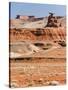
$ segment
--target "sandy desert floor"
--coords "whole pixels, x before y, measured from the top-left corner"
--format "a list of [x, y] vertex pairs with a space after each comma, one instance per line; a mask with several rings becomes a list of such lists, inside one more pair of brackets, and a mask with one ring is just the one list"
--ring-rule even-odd
[[27, 59], [22, 60], [18, 61], [20, 60], [11, 60], [10, 65], [11, 66], [10, 69], [10, 75], [11, 73], [10, 78], [11, 81], [10, 86], [13, 87], [22, 87], [37, 86], [46, 86], [50, 85], [50, 82], [53, 81], [57, 81], [59, 85], [62, 85], [66, 83], [66, 59], [64, 58], [32, 58], [29, 60], [25, 60]]

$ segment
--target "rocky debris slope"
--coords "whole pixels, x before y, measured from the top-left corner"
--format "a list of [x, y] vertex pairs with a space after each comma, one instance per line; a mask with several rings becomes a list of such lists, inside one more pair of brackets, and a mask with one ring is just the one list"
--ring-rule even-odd
[[12, 43], [10, 49], [11, 53], [10, 51], [10, 56], [11, 58], [20, 57], [24, 55], [29, 55], [35, 53], [33, 52], [38, 52], [40, 50], [39, 47], [37, 47], [34, 45], [28, 42], [23, 42], [25, 41], [21, 42]]

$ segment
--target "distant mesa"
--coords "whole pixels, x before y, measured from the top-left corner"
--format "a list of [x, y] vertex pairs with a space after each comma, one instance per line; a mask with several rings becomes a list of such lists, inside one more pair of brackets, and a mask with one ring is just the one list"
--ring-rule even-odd
[[[10, 34], [11, 32], [10, 38], [13, 38], [11, 40], [15, 41], [14, 40], [14, 39], [17, 40], [66, 40], [65, 36], [66, 38], [66, 20], [65, 16], [59, 16], [53, 15], [55, 14], [51, 12], [50, 11], [49, 16], [45, 17], [42, 17], [38, 18], [32, 15], [32, 16], [17, 15], [15, 19], [11, 19], [10, 22]], [[63, 44], [64, 46], [64, 43]]]
[[33, 16], [21, 15], [17, 15], [15, 19], [11, 19], [10, 22], [10, 29], [17, 28], [15, 29], [22, 28], [40, 28], [53, 27], [57, 27], [55, 28], [60, 27], [66, 27], [66, 18], [61, 16], [55, 16], [54, 13], [50, 12], [49, 11], [49, 16], [45, 17], [39, 17], [39, 18], [32, 15]]
[[16, 19], [20, 19], [25, 21], [30, 20], [36, 19], [35, 18], [35, 16], [26, 16], [22, 15], [18, 15], [17, 14]]

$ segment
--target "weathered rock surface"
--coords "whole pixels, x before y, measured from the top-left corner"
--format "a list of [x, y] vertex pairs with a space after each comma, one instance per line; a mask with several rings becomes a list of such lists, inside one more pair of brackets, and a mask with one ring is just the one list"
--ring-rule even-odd
[[65, 28], [43, 28], [45, 29], [40, 29], [38, 33], [38, 29], [14, 29], [10, 30], [10, 40], [14, 41], [18, 41], [19, 39], [19, 41], [28, 40], [34, 40], [32, 41], [37, 40], [45, 40], [43, 41], [50, 40], [57, 41], [61, 40], [65, 40], [66, 38], [66, 32]]

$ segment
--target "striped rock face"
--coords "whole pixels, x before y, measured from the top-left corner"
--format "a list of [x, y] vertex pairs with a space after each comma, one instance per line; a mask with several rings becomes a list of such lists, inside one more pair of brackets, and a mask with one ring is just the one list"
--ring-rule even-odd
[[[24, 21], [20, 19], [11, 19], [10, 22], [10, 40], [14, 41], [18, 41], [19, 39], [19, 41], [28, 40], [44, 40], [44, 41], [48, 40], [52, 41], [50, 40], [56, 41], [63, 40], [67, 39], [65, 38], [66, 36], [66, 18], [65, 17], [57, 18], [57, 21], [58, 27], [46, 27], [48, 19], [47, 18], [49, 17], [44, 17], [41, 19], [40, 17], [40, 21], [37, 17], [37, 20], [33, 21], [28, 21], [30, 20]], [[22, 17], [25, 19], [25, 17], [28, 17], [26, 16]], [[61, 26], [58, 25], [62, 24], [61, 25]]]
[[66, 40], [66, 32], [65, 28], [43, 28], [45, 29], [40, 29], [39, 31], [40, 35], [37, 35], [38, 31], [37, 33], [37, 29], [14, 29], [10, 30], [10, 40], [14, 41], [18, 41], [29, 40], [34, 40], [32, 41], [36, 40], [40, 40], [49, 41], [53, 41]]

